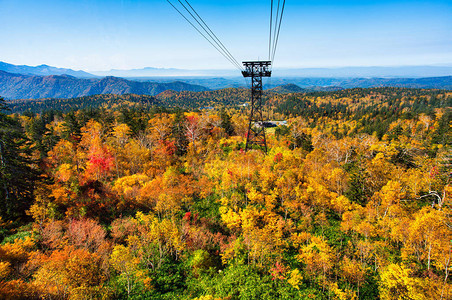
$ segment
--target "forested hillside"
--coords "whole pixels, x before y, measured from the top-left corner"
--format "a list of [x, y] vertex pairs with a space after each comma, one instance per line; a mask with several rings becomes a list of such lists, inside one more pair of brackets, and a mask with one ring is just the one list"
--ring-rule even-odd
[[79, 109], [104, 108], [112, 108], [116, 109], [120, 106], [132, 106], [136, 105], [155, 106], [188, 109], [197, 109], [216, 106], [224, 106], [235, 107], [243, 104], [249, 100], [249, 90], [232, 88], [213, 91], [197, 92], [182, 91], [184, 92], [178, 92], [170, 90], [162, 92], [155, 96], [151, 96], [131, 94], [119, 95], [112, 94], [96, 95], [66, 99], [59, 99], [45, 98], [33, 100], [12, 100], [8, 101], [12, 113], [17, 113], [30, 112], [37, 113], [54, 109], [59, 111], [66, 112]]
[[162, 106], [159, 100], [152, 96], [131, 94], [120, 95], [108, 94], [100, 94], [102, 95], [97, 95], [66, 99], [58, 99], [46, 98], [34, 100], [14, 100], [8, 101], [9, 108], [11, 113], [35, 113], [48, 112], [52, 110], [56, 112], [68, 112], [78, 110], [89, 110], [102, 108], [117, 109], [124, 107], [129, 107], [138, 106], [142, 108], [156, 106]]
[[450, 277], [452, 246], [452, 91], [387, 88], [373, 88], [310, 93], [266, 94], [266, 117], [275, 120], [287, 120], [287, 124], [267, 131], [269, 153], [256, 150], [244, 151], [247, 127], [247, 109], [239, 105], [247, 101], [248, 91], [232, 89], [208, 92], [166, 92], [155, 97], [106, 95], [75, 99], [8, 102], [15, 113], [7, 111], [3, 100], [0, 117], [0, 299], [368, 299], [452, 299], [452, 281]]
[[95, 75], [79, 70], [78, 71], [70, 69], [64, 68], [59, 68], [47, 65], [32, 66], [22, 65], [15, 65], [0, 61], [0, 71], [17, 74], [30, 75], [39, 75], [43, 76], [56, 75], [67, 75], [82, 78], [91, 78], [96, 77]]
[[[435, 90], [396, 88], [371, 88], [365, 89], [359, 88], [346, 90], [293, 92], [291, 85], [265, 91], [263, 99], [269, 105], [265, 107], [269, 113], [277, 112], [289, 115], [301, 115], [306, 116], [337, 113], [355, 113], [362, 115], [363, 109], [367, 112], [373, 111], [373, 114], [380, 114], [400, 117], [404, 109], [410, 114], [410, 106], [417, 111], [433, 112], [433, 108], [451, 106], [452, 100], [449, 91]], [[53, 109], [64, 112], [80, 109], [95, 108], [117, 108], [123, 105], [129, 106], [138, 105], [180, 108], [190, 110], [214, 107], [223, 107], [236, 108], [250, 101], [250, 94], [249, 90], [237, 88], [227, 88], [219, 90], [198, 92], [183, 91], [179, 92], [170, 90], [162, 92], [154, 96], [131, 94], [118, 95], [114, 94], [104, 94], [66, 99], [59, 99], [45, 98], [33, 100], [12, 100], [8, 101], [12, 113], [22, 113], [27, 111], [37, 113]], [[433, 97], [434, 101], [429, 102], [424, 99]]]

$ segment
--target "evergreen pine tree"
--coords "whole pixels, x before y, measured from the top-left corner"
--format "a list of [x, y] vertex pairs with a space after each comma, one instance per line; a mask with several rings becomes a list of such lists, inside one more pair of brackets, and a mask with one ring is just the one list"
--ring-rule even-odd
[[0, 216], [6, 220], [15, 220], [26, 216], [25, 212], [29, 207], [33, 199], [33, 193], [35, 181], [37, 178], [37, 173], [31, 166], [33, 162], [31, 156], [32, 153], [31, 144], [23, 132], [22, 126], [17, 122], [1, 111], [9, 110], [2, 97], [0, 100]]

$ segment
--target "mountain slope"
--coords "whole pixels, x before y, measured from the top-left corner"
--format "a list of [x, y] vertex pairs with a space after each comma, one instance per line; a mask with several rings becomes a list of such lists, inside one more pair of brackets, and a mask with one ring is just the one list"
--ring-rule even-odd
[[294, 93], [305, 92], [306, 90], [294, 84], [285, 84], [287, 85], [283, 85], [275, 87], [269, 90], [270, 91], [277, 93]]
[[86, 109], [90, 108], [94, 109], [102, 107], [105, 108], [110, 108], [141, 106], [151, 107], [152, 106], [161, 106], [161, 102], [152, 96], [129, 94], [120, 95], [110, 94], [103, 94], [99, 95], [95, 95], [66, 99], [57, 99], [49, 98], [30, 100], [14, 100], [8, 101], [8, 105], [11, 110], [11, 113], [21, 113], [25, 111], [29, 111], [35, 113], [39, 113], [43, 111], [56, 110], [63, 112], [68, 112], [74, 110]]
[[151, 82], [137, 82], [115, 77], [107, 77], [100, 79], [81, 79], [66, 75], [34, 76], [15, 74], [0, 71], [0, 96], [10, 99], [28, 99], [51, 98], [70, 98], [100, 94], [117, 94], [121, 95], [130, 93], [148, 95], [156, 95], [166, 90], [183, 91], [204, 91], [208, 89], [201, 86], [187, 84], [182, 82], [161, 83]]

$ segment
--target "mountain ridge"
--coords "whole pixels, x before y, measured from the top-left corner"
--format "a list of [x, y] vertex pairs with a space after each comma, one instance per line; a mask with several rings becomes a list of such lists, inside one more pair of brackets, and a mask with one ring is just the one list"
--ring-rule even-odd
[[178, 81], [167, 83], [145, 82], [132, 81], [121, 78], [111, 76], [102, 78], [94, 78], [82, 79], [67, 75], [35, 76], [16, 74], [0, 71], [0, 96], [13, 100], [18, 99], [60, 98], [70, 98], [94, 95], [97, 94], [140, 94], [153, 96], [170, 89], [177, 91], [189, 90], [190, 91], [205, 91], [209, 89], [198, 85], [192, 85]]
[[41, 76], [60, 75], [67, 75], [76, 77], [81, 78], [93, 78], [97, 77], [97, 76], [81, 70], [75, 70], [64, 68], [60, 68], [47, 65], [43, 64], [37, 66], [19, 65], [10, 64], [5, 62], [0, 61], [0, 71], [4, 71], [10, 73], [26, 75], [37, 75]]
[[[0, 96], [9, 99], [69, 98], [101, 94], [138, 94], [154, 96], [166, 90], [183, 91], [206, 91], [210, 89], [217, 90], [223, 88], [223, 86], [230, 87], [246, 88], [244, 83], [240, 85], [241, 78], [230, 79], [220, 78], [206, 78], [202, 79], [177, 77], [171, 78], [158, 82], [151, 80], [134, 80], [111, 76], [100, 78], [79, 78], [67, 74], [43, 76], [35, 75], [27, 75], [11, 73], [0, 70]], [[268, 86], [264, 83], [264, 89], [280, 93], [286, 93], [308, 91], [319, 91], [338, 90], [346, 88], [397, 87], [452, 90], [452, 76], [444, 76], [442, 77], [410, 78], [292, 78], [275, 77], [270, 80]]]

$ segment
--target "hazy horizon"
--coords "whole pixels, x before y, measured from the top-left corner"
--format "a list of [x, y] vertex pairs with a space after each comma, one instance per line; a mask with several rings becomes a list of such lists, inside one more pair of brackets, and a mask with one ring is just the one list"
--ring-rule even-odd
[[[64, 68], [71, 69], [75, 71], [96, 72], [121, 71], [143, 70], [145, 69], [168, 70], [200, 71], [198, 70], [207, 71], [237, 71], [233, 67], [227, 68], [180, 68], [176, 66], [174, 67], [167, 67], [163, 66], [159, 67], [151, 66], [146, 66], [131, 68], [121, 68], [123, 69], [111, 68], [90, 70], [86, 69], [78, 69], [74, 67], [68, 66], [51, 65], [51, 64], [45, 62], [31, 65], [20, 63], [13, 63], [5, 61], [0, 61], [9, 64], [19, 66], [26, 66], [33, 67], [46, 66], [60, 68]], [[425, 67], [452, 67], [452, 63], [440, 63], [436, 64], [432, 64], [418, 65], [414, 64], [410, 65], [405, 64], [397, 65], [355, 65], [333, 66], [326, 66], [296, 67], [280, 67], [274, 68], [280, 70], [287, 70], [310, 69], [332, 69], [357, 68], [402, 68]]]
[[[62, 68], [46, 64], [42, 64], [35, 66], [9, 64], [10, 63], [0, 61], [0, 70], [6, 71], [12, 73], [43, 75], [51, 75], [66, 74], [78, 77], [97, 76], [111, 76], [128, 78], [179, 77], [204, 77], [208, 78], [221, 77], [241, 77], [241, 73], [235, 69], [193, 69], [165, 68], [145, 67], [138, 69], [112, 69], [104, 71], [92, 71]], [[275, 67], [273, 71], [272, 77], [365, 77], [369, 78], [374, 77], [392, 77], [396, 78], [405, 77], [429, 77], [452, 76], [452, 66], [444, 65], [437, 65], [389, 66], [347, 66], [341, 67], [281, 68]]]

